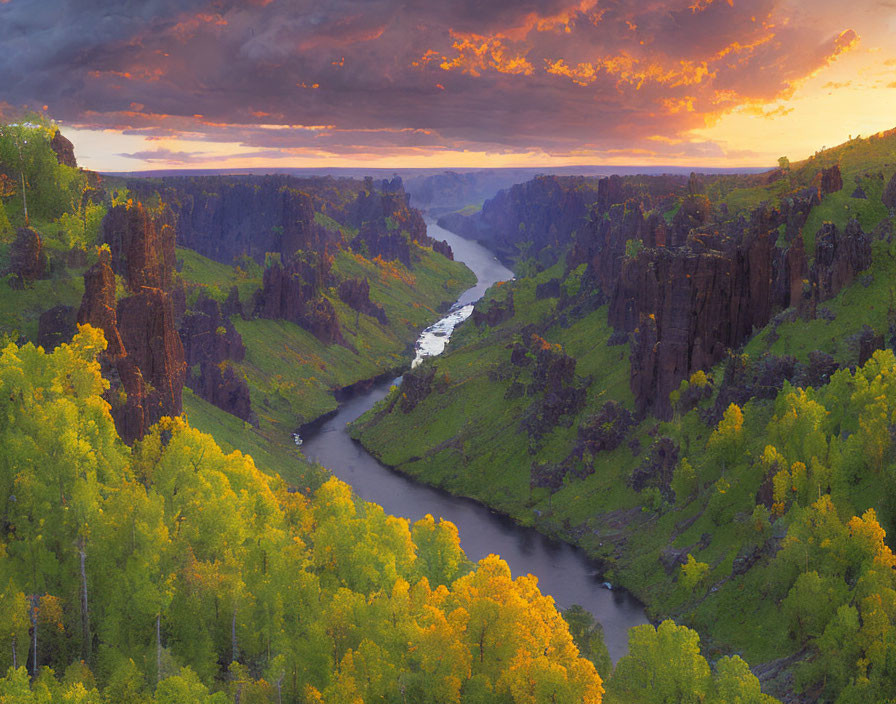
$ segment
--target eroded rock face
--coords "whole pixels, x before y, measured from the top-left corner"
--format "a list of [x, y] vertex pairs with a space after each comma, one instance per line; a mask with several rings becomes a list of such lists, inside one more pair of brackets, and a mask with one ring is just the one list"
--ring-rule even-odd
[[896, 209], [896, 173], [894, 173], [887, 184], [882, 195], [882, 200], [885, 205], [892, 210]]
[[[815, 260], [809, 271], [801, 236], [797, 236], [789, 247], [781, 249], [776, 244], [781, 226], [804, 219], [803, 195], [796, 194], [784, 211], [762, 207], [753, 212], [749, 220], [691, 229], [685, 246], [647, 248], [633, 257], [622, 257], [610, 303], [609, 322], [619, 332], [632, 333], [631, 358], [631, 385], [639, 412], [650, 410], [663, 419], [671, 416], [668, 394], [695, 371], [707, 369], [724, 357], [727, 349], [737, 349], [756, 329], [768, 324], [774, 311], [794, 306], [800, 314], [813, 316], [819, 302], [832, 298], [871, 263], [870, 239], [853, 220], [842, 233], [833, 225], [825, 225], [816, 237]], [[616, 265], [598, 257], [594, 264], [598, 280], [607, 281]], [[805, 203], [815, 202], [815, 196], [807, 192]]]
[[384, 232], [373, 223], [366, 223], [360, 230], [358, 235], [351, 242], [351, 248], [369, 259], [374, 259], [378, 257], [385, 261], [399, 261], [407, 267], [411, 267], [411, 252], [409, 240], [399, 232]]
[[12, 274], [14, 285], [20, 288], [27, 283], [46, 277], [48, 266], [48, 259], [39, 233], [31, 228], [25, 227], [18, 229], [16, 237], [9, 251], [10, 263], [6, 273]]
[[348, 279], [340, 282], [337, 291], [339, 298], [353, 309], [376, 319], [384, 326], [389, 322], [384, 309], [370, 299], [369, 280], [365, 279]]
[[[138, 441], [161, 417], [181, 415], [182, 409], [182, 393], [186, 370], [183, 347], [177, 329], [174, 302], [181, 297], [152, 284], [171, 285], [174, 260], [174, 231], [170, 220], [153, 221], [140, 204], [113, 208], [103, 222], [104, 239], [109, 246], [98, 249], [98, 260], [85, 274], [85, 291], [78, 314], [78, 323], [87, 323], [102, 329], [107, 341], [107, 350], [99, 357], [104, 376], [110, 381], [110, 388], [106, 395], [119, 433], [126, 442]], [[115, 268], [119, 270], [131, 295], [117, 302]]]
[[[144, 384], [142, 403], [143, 411], [143, 426], [141, 435], [163, 416], [178, 416], [182, 411], [182, 393], [186, 370], [183, 347], [175, 326], [173, 310], [170, 296], [160, 289], [143, 288], [140, 294], [122, 299], [117, 306], [118, 327], [126, 354], [119, 366], [132, 366], [138, 369]], [[126, 388], [130, 399], [132, 391]], [[135, 384], [134, 392], [139, 392]]]
[[653, 486], [659, 488], [667, 498], [671, 498], [671, 483], [674, 470], [678, 462], [679, 452], [678, 448], [670, 438], [662, 437], [655, 441], [651, 447], [645, 460], [633, 471], [629, 481], [630, 486], [638, 492], [649, 486]]
[[216, 300], [202, 296], [194, 307], [184, 315], [179, 332], [183, 344], [185, 361], [188, 368], [185, 383], [200, 397], [227, 412], [253, 424], [257, 424], [257, 418], [252, 409], [248, 383], [231, 364], [244, 360], [246, 351], [241, 336]]
[[634, 424], [634, 419], [631, 413], [616, 401], [607, 401], [597, 414], [588, 417], [580, 425], [578, 431], [579, 444], [591, 454], [596, 454], [603, 451], [611, 451], [620, 445]]
[[402, 381], [400, 398], [398, 403], [400, 410], [404, 413], [410, 412], [431, 393], [435, 374], [435, 367], [430, 367], [424, 370], [419, 369], [410, 371], [405, 374]]
[[258, 424], [257, 416], [252, 409], [248, 384], [228, 362], [215, 363], [211, 362], [202, 362], [200, 366], [199, 375], [195, 374], [193, 370], [189, 370], [186, 379], [186, 385], [202, 398], [233, 415], [254, 425]]
[[117, 324], [116, 279], [111, 267], [111, 255], [108, 249], [99, 249], [99, 259], [84, 275], [85, 290], [77, 316], [77, 323], [88, 324], [103, 330], [107, 343], [106, 356], [113, 360], [125, 354]]
[[74, 168], [78, 167], [75, 157], [73, 144], [57, 130], [53, 138], [50, 143], [50, 145], [56, 155], [58, 163]]
[[823, 195], [825, 195], [842, 190], [843, 184], [840, 167], [836, 164], [820, 172], [820, 185]]
[[446, 241], [442, 240], [434, 240], [432, 246], [434, 251], [441, 254], [450, 260], [454, 261], [453, 251], [450, 245]]
[[221, 313], [228, 318], [235, 316], [245, 317], [244, 309], [239, 296], [239, 291], [236, 285], [233, 285], [230, 290], [227, 298], [222, 306]]
[[513, 318], [515, 311], [513, 293], [511, 290], [504, 302], [491, 301], [487, 309], [480, 306], [475, 306], [471, 316], [473, 323], [479, 327], [484, 326], [494, 327]]
[[286, 267], [276, 262], [264, 271], [262, 290], [256, 291], [255, 314], [262, 318], [287, 320], [296, 323], [327, 344], [346, 344], [339, 325], [335, 310], [330, 302], [319, 295], [328, 279], [332, 259], [325, 255], [306, 255], [294, 258]]
[[610, 306], [609, 321], [616, 329], [634, 332], [631, 348], [631, 384], [638, 410], [642, 413], [651, 407], [661, 418], [670, 416], [669, 393], [694, 371], [707, 368], [724, 357], [726, 349], [737, 347], [758, 327], [767, 323], [774, 305], [788, 305], [789, 301], [775, 301], [775, 290], [785, 289], [789, 298], [789, 287], [774, 286], [773, 247], [770, 235], [766, 233], [749, 238], [733, 251], [701, 250], [690, 248], [644, 250], [637, 258], [626, 259]]
[[[549, 343], [537, 334], [525, 335], [522, 342], [511, 351], [511, 359], [518, 358], [512, 363], [518, 368], [531, 371], [531, 381], [524, 383], [519, 371], [511, 388], [519, 388], [519, 392], [533, 399], [523, 416], [519, 427], [531, 437], [530, 452], [534, 454], [542, 438], [559, 424], [571, 425], [576, 415], [584, 406], [589, 380], [579, 380], [576, 376], [576, 359], [565, 353], [559, 345]], [[522, 361], [516, 347], [525, 348]]]
[[810, 274], [817, 301], [824, 301], [833, 297], [853, 280], [857, 274], [871, 265], [871, 247], [870, 238], [864, 233], [856, 220], [851, 220], [842, 233], [833, 223], [826, 223], [816, 235], [815, 258]]
[[141, 204], [131, 205], [119, 205], [109, 211], [103, 221], [103, 241], [109, 245], [111, 253], [111, 265], [114, 272], [124, 277], [130, 291], [137, 292], [143, 287], [157, 288], [167, 290], [171, 287], [173, 270], [175, 265], [175, 235], [174, 216], [166, 206], [156, 217], [151, 216]]
[[70, 342], [77, 330], [76, 325], [77, 312], [72, 306], [58, 305], [42, 313], [39, 319], [37, 340], [37, 344], [49, 352], [59, 345]]
[[223, 315], [220, 304], [214, 299], [202, 297], [197, 302], [194, 308], [186, 314], [180, 327], [180, 336], [183, 344], [185, 361], [188, 366], [210, 362], [216, 364], [227, 360], [242, 361], [245, 357], [245, 348], [240, 335], [229, 320]]

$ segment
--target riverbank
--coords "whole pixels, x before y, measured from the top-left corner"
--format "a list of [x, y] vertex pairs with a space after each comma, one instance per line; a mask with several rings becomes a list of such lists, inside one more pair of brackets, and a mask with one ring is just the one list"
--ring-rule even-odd
[[[184, 392], [184, 407], [191, 424], [212, 435], [228, 450], [236, 449], [265, 459], [265, 465], [295, 486], [318, 487], [328, 476], [327, 471], [304, 458], [292, 437], [297, 429], [335, 413], [346, 390], [397, 373], [408, 364], [414, 352], [413, 344], [422, 330], [440, 318], [462, 292], [475, 284], [475, 275], [461, 261], [452, 261], [432, 249], [415, 245], [410, 269], [397, 262], [379, 263], [343, 249], [335, 254], [332, 268], [336, 276], [368, 281], [370, 300], [385, 312], [385, 323], [353, 309], [330, 290], [325, 293], [337, 317], [346, 344], [326, 344], [293, 322], [234, 316], [233, 323], [246, 348], [245, 359], [232, 365], [248, 385], [252, 408], [258, 416], [257, 426], [243, 422], [191, 393]], [[233, 274], [230, 268], [188, 250], [179, 250], [186, 263], [181, 272], [190, 295], [221, 289]]]
[[[385, 379], [363, 393], [354, 394], [331, 416], [304, 429], [302, 450], [308, 458], [331, 469], [336, 476], [351, 485], [358, 496], [381, 506], [390, 514], [416, 520], [428, 513], [452, 521], [458, 528], [462, 546], [470, 559], [477, 560], [491, 553], [499, 554], [509, 565], [514, 575], [531, 573], [538, 577], [541, 590], [565, 607], [578, 604], [590, 611], [603, 626], [605, 642], [614, 661], [626, 652], [629, 627], [647, 622], [642, 605], [626, 591], [606, 589], [600, 564], [569, 543], [556, 540], [504, 514], [491, 510], [484, 503], [418, 482], [381, 464], [348, 434], [347, 426], [388, 395], [392, 386], [400, 379]], [[457, 254], [480, 277], [477, 286], [463, 294], [454, 308], [471, 303], [495, 283], [512, 277], [512, 273], [496, 261], [492, 253], [478, 245], [440, 230], [435, 236], [447, 239]]]

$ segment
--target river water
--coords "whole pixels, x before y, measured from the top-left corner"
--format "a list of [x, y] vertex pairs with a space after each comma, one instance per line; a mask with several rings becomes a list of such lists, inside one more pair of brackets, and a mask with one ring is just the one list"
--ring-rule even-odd
[[[340, 479], [350, 484], [361, 498], [379, 504], [388, 513], [414, 521], [428, 514], [451, 521], [458, 527], [462, 547], [471, 560], [478, 560], [492, 553], [500, 555], [508, 564], [514, 576], [530, 573], [538, 577], [541, 591], [552, 596], [561, 608], [580, 603], [603, 625], [605, 641], [614, 662], [627, 652], [627, 632], [630, 627], [648, 622], [642, 605], [626, 592], [606, 588], [595, 564], [582, 551], [567, 544], [547, 538], [531, 528], [522, 527], [478, 503], [420, 483], [384, 466], [348, 435], [346, 425], [356, 419], [387, 394], [391, 385], [399, 382], [401, 378], [382, 382], [346, 401], [335, 414], [306, 435], [302, 448], [305, 455], [331, 470]], [[498, 262], [491, 252], [477, 243], [465, 239], [428, 222], [428, 232], [431, 237], [445, 240], [451, 245], [456, 259], [465, 263], [478, 277], [477, 284], [463, 293], [445, 317], [422, 333], [417, 345], [417, 362], [423, 357], [441, 353], [455, 326], [471, 314], [473, 304], [495, 282], [512, 278], [512, 272]]]

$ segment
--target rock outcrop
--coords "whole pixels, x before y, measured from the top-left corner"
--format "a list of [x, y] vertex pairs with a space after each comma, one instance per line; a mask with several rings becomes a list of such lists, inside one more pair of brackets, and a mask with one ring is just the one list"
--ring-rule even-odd
[[353, 309], [376, 319], [383, 325], [389, 323], [384, 308], [370, 300], [370, 290], [368, 278], [362, 279], [347, 279], [339, 283], [337, 290], [338, 297]]
[[431, 393], [435, 374], [435, 367], [431, 366], [424, 369], [411, 370], [403, 376], [398, 404], [400, 410], [404, 413], [410, 412]]
[[[163, 201], [172, 208], [177, 225], [177, 242], [219, 262], [230, 264], [236, 258], [245, 254], [261, 264], [267, 252], [277, 252], [287, 261], [298, 250], [318, 250], [339, 236], [315, 222], [315, 192], [322, 192], [321, 201], [330, 200], [325, 194], [333, 179], [299, 179], [287, 176], [241, 177], [204, 176], [200, 177], [162, 179], [161, 183], [148, 183], [142, 179], [128, 181], [128, 188], [139, 196], [159, 191]], [[343, 197], [337, 187], [332, 200]]]
[[185, 314], [179, 330], [186, 364], [191, 366], [209, 362], [217, 364], [226, 360], [241, 361], [245, 358], [245, 347], [240, 335], [228, 318], [223, 315], [221, 306], [216, 300], [202, 296], [193, 308]]
[[512, 319], [515, 314], [515, 309], [513, 293], [511, 290], [507, 295], [506, 300], [502, 302], [496, 301], [492, 301], [486, 306], [482, 304], [475, 306], [471, 316], [473, 323], [478, 327], [486, 326], [490, 327], [494, 327]]
[[[78, 322], [90, 324], [103, 330], [107, 341], [107, 349], [100, 358], [104, 376], [111, 382], [107, 395], [119, 434], [127, 442], [138, 440], [162, 417], [180, 415], [186, 368], [183, 346], [177, 332], [174, 298], [169, 292], [154, 284], [171, 283], [172, 271], [165, 266], [173, 263], [173, 232], [168, 221], [154, 222], [140, 205], [114, 207], [103, 221], [103, 237], [107, 245], [98, 249], [98, 260], [85, 274], [85, 291], [78, 314]], [[132, 295], [117, 301], [115, 267], [119, 268]]]
[[[795, 285], [775, 285], [775, 276], [790, 279], [786, 254], [776, 252], [771, 233], [753, 235], [731, 250], [712, 250], [695, 247], [645, 249], [635, 258], [626, 259], [610, 304], [609, 321], [614, 328], [633, 333], [631, 349], [631, 384], [638, 410], [643, 413], [651, 406], [660, 417], [670, 416], [669, 393], [694, 371], [708, 368], [723, 357], [727, 349], [737, 347], [758, 327], [766, 325], [775, 306], [785, 307], [790, 304], [789, 295]], [[787, 300], [775, 300], [775, 291], [787, 296]]]
[[822, 195], [827, 195], [842, 190], [843, 186], [843, 182], [840, 167], [836, 164], [828, 168], [824, 169], [820, 172], [819, 178]]
[[634, 425], [634, 419], [631, 413], [623, 406], [615, 401], [608, 401], [602, 407], [599, 412], [583, 420], [578, 429], [578, 443], [581, 448], [593, 455], [603, 451], [612, 451], [620, 445]]
[[851, 220], [842, 233], [833, 223], [825, 223], [816, 235], [815, 257], [809, 276], [818, 302], [830, 299], [851, 282], [857, 274], [870, 266], [872, 256], [870, 239], [863, 231], [857, 220]]
[[11, 283], [14, 287], [21, 288], [35, 280], [45, 278], [47, 274], [48, 260], [40, 234], [35, 230], [27, 227], [17, 229], [16, 237], [10, 248], [9, 255], [10, 262], [6, 273], [12, 275]]
[[629, 479], [629, 484], [635, 491], [640, 491], [649, 486], [657, 487], [667, 499], [672, 499], [671, 484], [674, 469], [678, 463], [679, 449], [669, 437], [662, 437], [655, 441], [649, 450], [646, 458], [632, 473]]
[[896, 210], [896, 171], [889, 180], [882, 194], [882, 201], [886, 207], [888, 207], [891, 211]]
[[263, 318], [288, 320], [306, 329], [326, 344], [346, 344], [339, 325], [335, 310], [330, 302], [320, 294], [329, 278], [332, 260], [326, 253], [320, 254], [301, 253], [285, 266], [275, 260], [264, 272], [262, 289], [256, 292], [255, 314]]
[[41, 314], [38, 325], [37, 344], [48, 352], [61, 344], [70, 342], [77, 331], [76, 322], [77, 311], [72, 307], [64, 305], [57, 305]]
[[467, 237], [479, 240], [495, 252], [502, 261], [510, 262], [520, 255], [522, 241], [531, 242], [529, 253], [537, 257], [546, 248], [558, 248], [568, 242], [572, 234], [582, 226], [590, 205], [598, 196], [599, 180], [581, 177], [540, 176], [502, 191], [486, 202], [480, 212], [468, 218], [462, 216], [446, 217], [439, 220], [440, 225]]
[[248, 383], [230, 363], [243, 361], [246, 351], [241, 336], [227, 316], [222, 311], [222, 307], [216, 300], [202, 296], [190, 311], [184, 315], [180, 328], [180, 336], [188, 369], [185, 382], [198, 396], [227, 412], [253, 424], [257, 424], [257, 418], [252, 409]]
[[259, 421], [252, 408], [248, 383], [239, 374], [230, 363], [225, 361], [220, 363], [205, 362], [200, 365], [200, 370], [198, 376], [191, 368], [188, 372], [186, 379], [186, 385], [202, 398], [216, 406], [241, 419], [257, 426]]
[[175, 243], [176, 235], [173, 213], [165, 206], [156, 217], [152, 217], [140, 203], [129, 205], [119, 205], [109, 211], [103, 221], [103, 240], [110, 248], [112, 269], [117, 274], [123, 276], [130, 291], [137, 292], [144, 287], [170, 289], [172, 282], [172, 274], [175, 264]]
[[74, 152], [74, 148], [72, 142], [65, 137], [57, 130], [52, 139], [50, 145], [56, 156], [58, 163], [74, 168], [78, 167]]
[[[607, 218], [593, 226], [588, 270], [598, 286], [612, 287], [608, 322], [618, 331], [631, 334], [631, 385], [639, 412], [650, 410], [664, 419], [672, 414], [667, 395], [696, 370], [707, 369], [723, 358], [727, 350], [739, 347], [757, 329], [767, 324], [775, 311], [794, 306], [800, 314], [813, 316], [818, 303], [834, 297], [871, 263], [870, 239], [853, 220], [842, 232], [828, 223], [817, 234], [813, 264], [810, 271], [800, 235], [786, 248], [777, 247], [781, 227], [801, 228], [813, 203], [819, 202], [817, 190], [805, 189], [783, 200], [780, 210], [761, 206], [746, 220], [692, 227], [683, 245], [646, 247], [633, 256], [620, 255], [620, 243], [640, 234], [641, 242], [650, 228], [636, 213], [627, 217]], [[828, 187], [839, 172], [828, 171]]]
[[140, 381], [130, 389], [126, 388], [130, 400], [132, 396], [140, 400], [140, 413], [130, 413], [124, 422], [126, 439], [140, 437], [163, 416], [179, 416], [182, 411], [182, 393], [186, 369], [182, 344], [175, 325], [172, 303], [169, 294], [160, 289], [145, 288], [137, 295], [119, 300], [117, 312], [119, 330], [126, 354], [119, 364], [122, 380], [139, 377]]
[[85, 289], [77, 316], [77, 323], [82, 324], [89, 324], [102, 330], [106, 338], [107, 346], [105, 356], [114, 360], [125, 354], [124, 347], [118, 330], [117, 319], [116, 278], [111, 266], [111, 254], [108, 248], [99, 248], [98, 253], [98, 261], [84, 273]]
[[445, 240], [433, 240], [432, 246], [434, 251], [444, 256], [448, 259], [453, 261], [454, 259], [453, 251], [450, 245]]
[[511, 350], [511, 364], [520, 369], [510, 389], [518, 389], [518, 393], [509, 391], [510, 397], [523, 394], [533, 399], [523, 415], [519, 427], [530, 436], [530, 452], [535, 452], [543, 437], [559, 424], [570, 426], [576, 415], [584, 406], [589, 380], [579, 380], [576, 375], [576, 359], [565, 353], [559, 345], [549, 343], [540, 336], [533, 333], [524, 336], [521, 341], [513, 344]]

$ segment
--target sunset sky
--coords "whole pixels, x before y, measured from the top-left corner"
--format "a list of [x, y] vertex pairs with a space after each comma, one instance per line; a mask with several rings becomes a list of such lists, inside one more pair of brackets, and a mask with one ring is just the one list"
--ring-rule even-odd
[[415, 167], [528, 166], [584, 164], [764, 166], [787, 154], [793, 161], [859, 134], [866, 135], [896, 126], [896, 0], [580, 0], [219, 0], [0, 0], [0, 112], [11, 115], [28, 106], [60, 121], [82, 165], [97, 170], [188, 168], [340, 166]]

